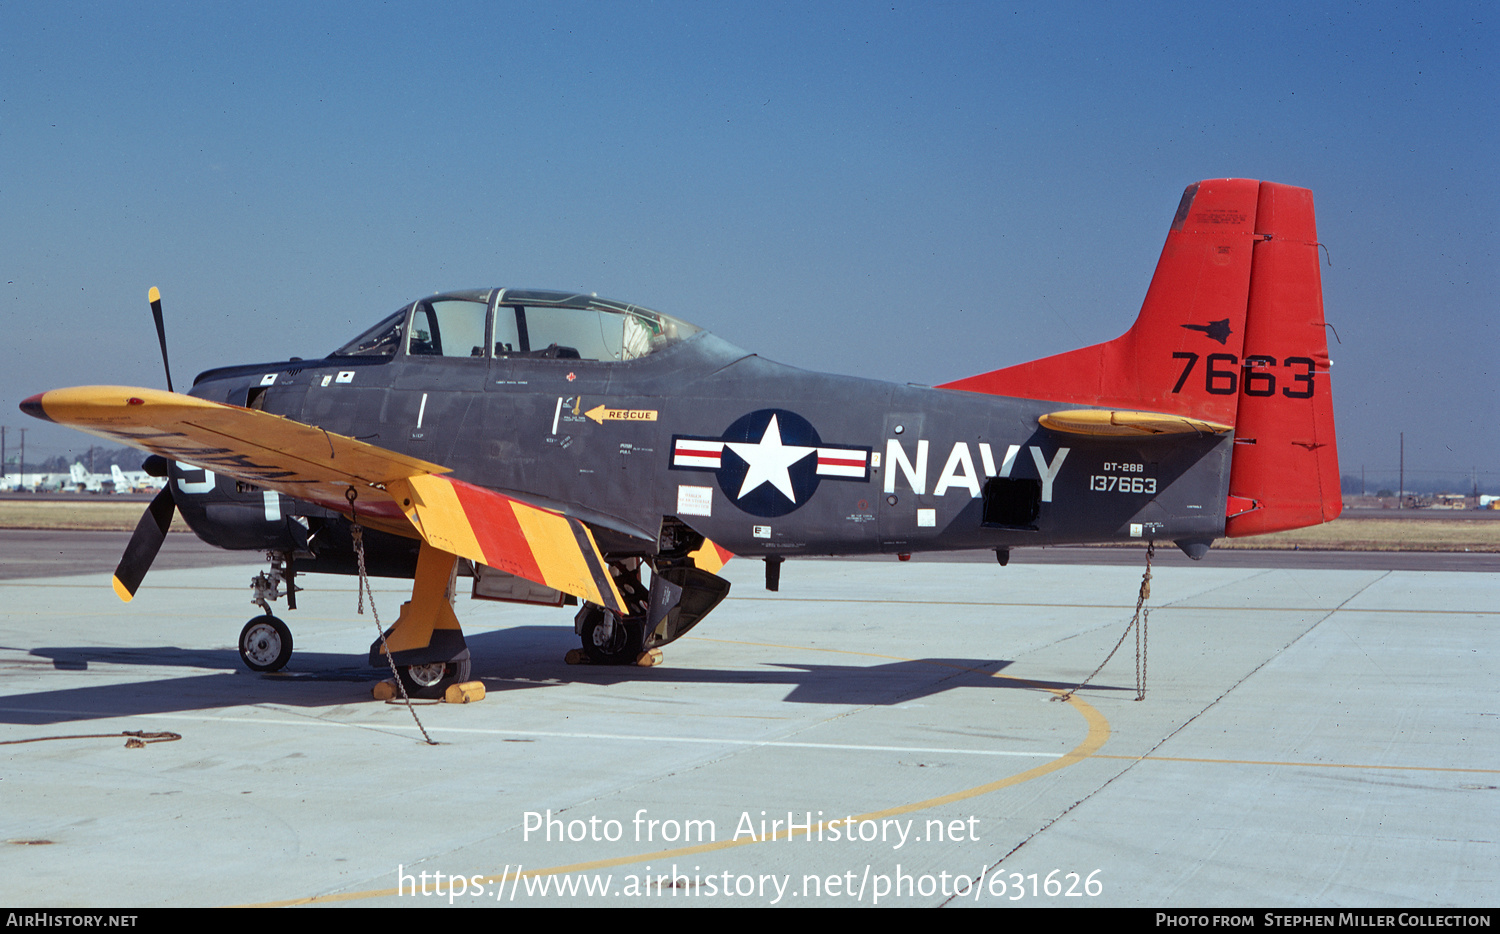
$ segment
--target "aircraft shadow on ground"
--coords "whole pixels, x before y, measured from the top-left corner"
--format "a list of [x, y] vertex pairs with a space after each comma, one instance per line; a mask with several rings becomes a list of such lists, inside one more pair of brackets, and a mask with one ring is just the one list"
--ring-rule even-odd
[[[371, 701], [368, 687], [389, 676], [389, 670], [367, 666], [365, 654], [297, 652], [285, 671], [266, 675], [246, 670], [234, 649], [187, 649], [171, 646], [128, 648], [116, 647], [56, 646], [31, 649], [28, 655], [52, 662], [46, 690], [0, 696], [0, 724], [40, 724], [267, 704], [311, 708]], [[682, 667], [680, 649], [677, 663], [648, 670], [629, 666], [569, 666], [561, 659], [577, 640], [569, 630], [556, 627], [520, 627], [469, 636], [474, 679], [482, 681], [490, 694], [582, 683], [612, 685], [641, 682], [689, 685], [789, 685], [785, 702], [861, 706], [893, 705], [959, 688], [1013, 689], [1068, 688], [1074, 685], [993, 676], [1012, 663], [1008, 660], [939, 658], [906, 660], [878, 665], [814, 665], [774, 662], [750, 671]], [[65, 680], [93, 665], [201, 669], [196, 675], [104, 685], [66, 686]], [[1128, 690], [1098, 685], [1089, 690]]]

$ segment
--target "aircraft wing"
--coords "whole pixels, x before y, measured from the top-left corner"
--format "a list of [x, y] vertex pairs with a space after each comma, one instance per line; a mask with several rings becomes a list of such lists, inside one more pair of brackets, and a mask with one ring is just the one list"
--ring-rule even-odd
[[444, 476], [448, 468], [276, 415], [166, 391], [116, 386], [93, 386], [57, 390], [33, 396], [20, 406], [29, 414], [347, 514], [372, 527], [418, 537], [436, 548], [495, 567], [622, 613], [624, 604], [589, 528], [580, 521], [509, 496]]
[[588, 527], [575, 519], [457, 479], [422, 473], [388, 483], [388, 491], [426, 542], [436, 547], [625, 614], [624, 604]]

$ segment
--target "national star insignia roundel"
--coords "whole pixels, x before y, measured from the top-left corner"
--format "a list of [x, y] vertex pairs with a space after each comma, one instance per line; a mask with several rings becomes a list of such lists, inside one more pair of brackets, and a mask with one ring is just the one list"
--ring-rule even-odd
[[759, 517], [777, 517], [796, 510], [810, 499], [822, 479], [869, 481], [870, 447], [832, 446], [824, 443], [811, 423], [796, 413], [782, 409], [762, 409], [740, 417], [718, 438], [675, 435], [673, 439], [672, 469], [712, 471], [722, 492], [743, 511]]

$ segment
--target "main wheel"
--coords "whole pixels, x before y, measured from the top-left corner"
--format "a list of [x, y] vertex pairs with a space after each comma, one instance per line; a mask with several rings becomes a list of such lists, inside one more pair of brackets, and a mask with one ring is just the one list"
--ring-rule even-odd
[[583, 621], [581, 637], [582, 649], [594, 663], [618, 665], [633, 664], [644, 649], [645, 626], [637, 621], [620, 619], [602, 608], [597, 608]]
[[426, 699], [442, 698], [450, 685], [470, 680], [471, 660], [466, 658], [455, 662], [441, 662], [404, 666], [398, 666], [397, 670], [408, 695], [413, 698]]
[[293, 642], [291, 632], [284, 622], [268, 614], [252, 618], [243, 628], [239, 638], [238, 649], [243, 662], [252, 671], [263, 672], [278, 671], [286, 665], [293, 653]]

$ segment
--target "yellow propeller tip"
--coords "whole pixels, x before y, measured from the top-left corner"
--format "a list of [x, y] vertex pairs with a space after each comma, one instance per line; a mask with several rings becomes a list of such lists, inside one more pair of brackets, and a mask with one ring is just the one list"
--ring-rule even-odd
[[153, 286], [148, 290], [148, 300], [151, 304], [160, 301], [160, 293], [158, 288]]
[[118, 597], [124, 602], [128, 603], [132, 601], [133, 595], [116, 576], [112, 580], [113, 588]]

